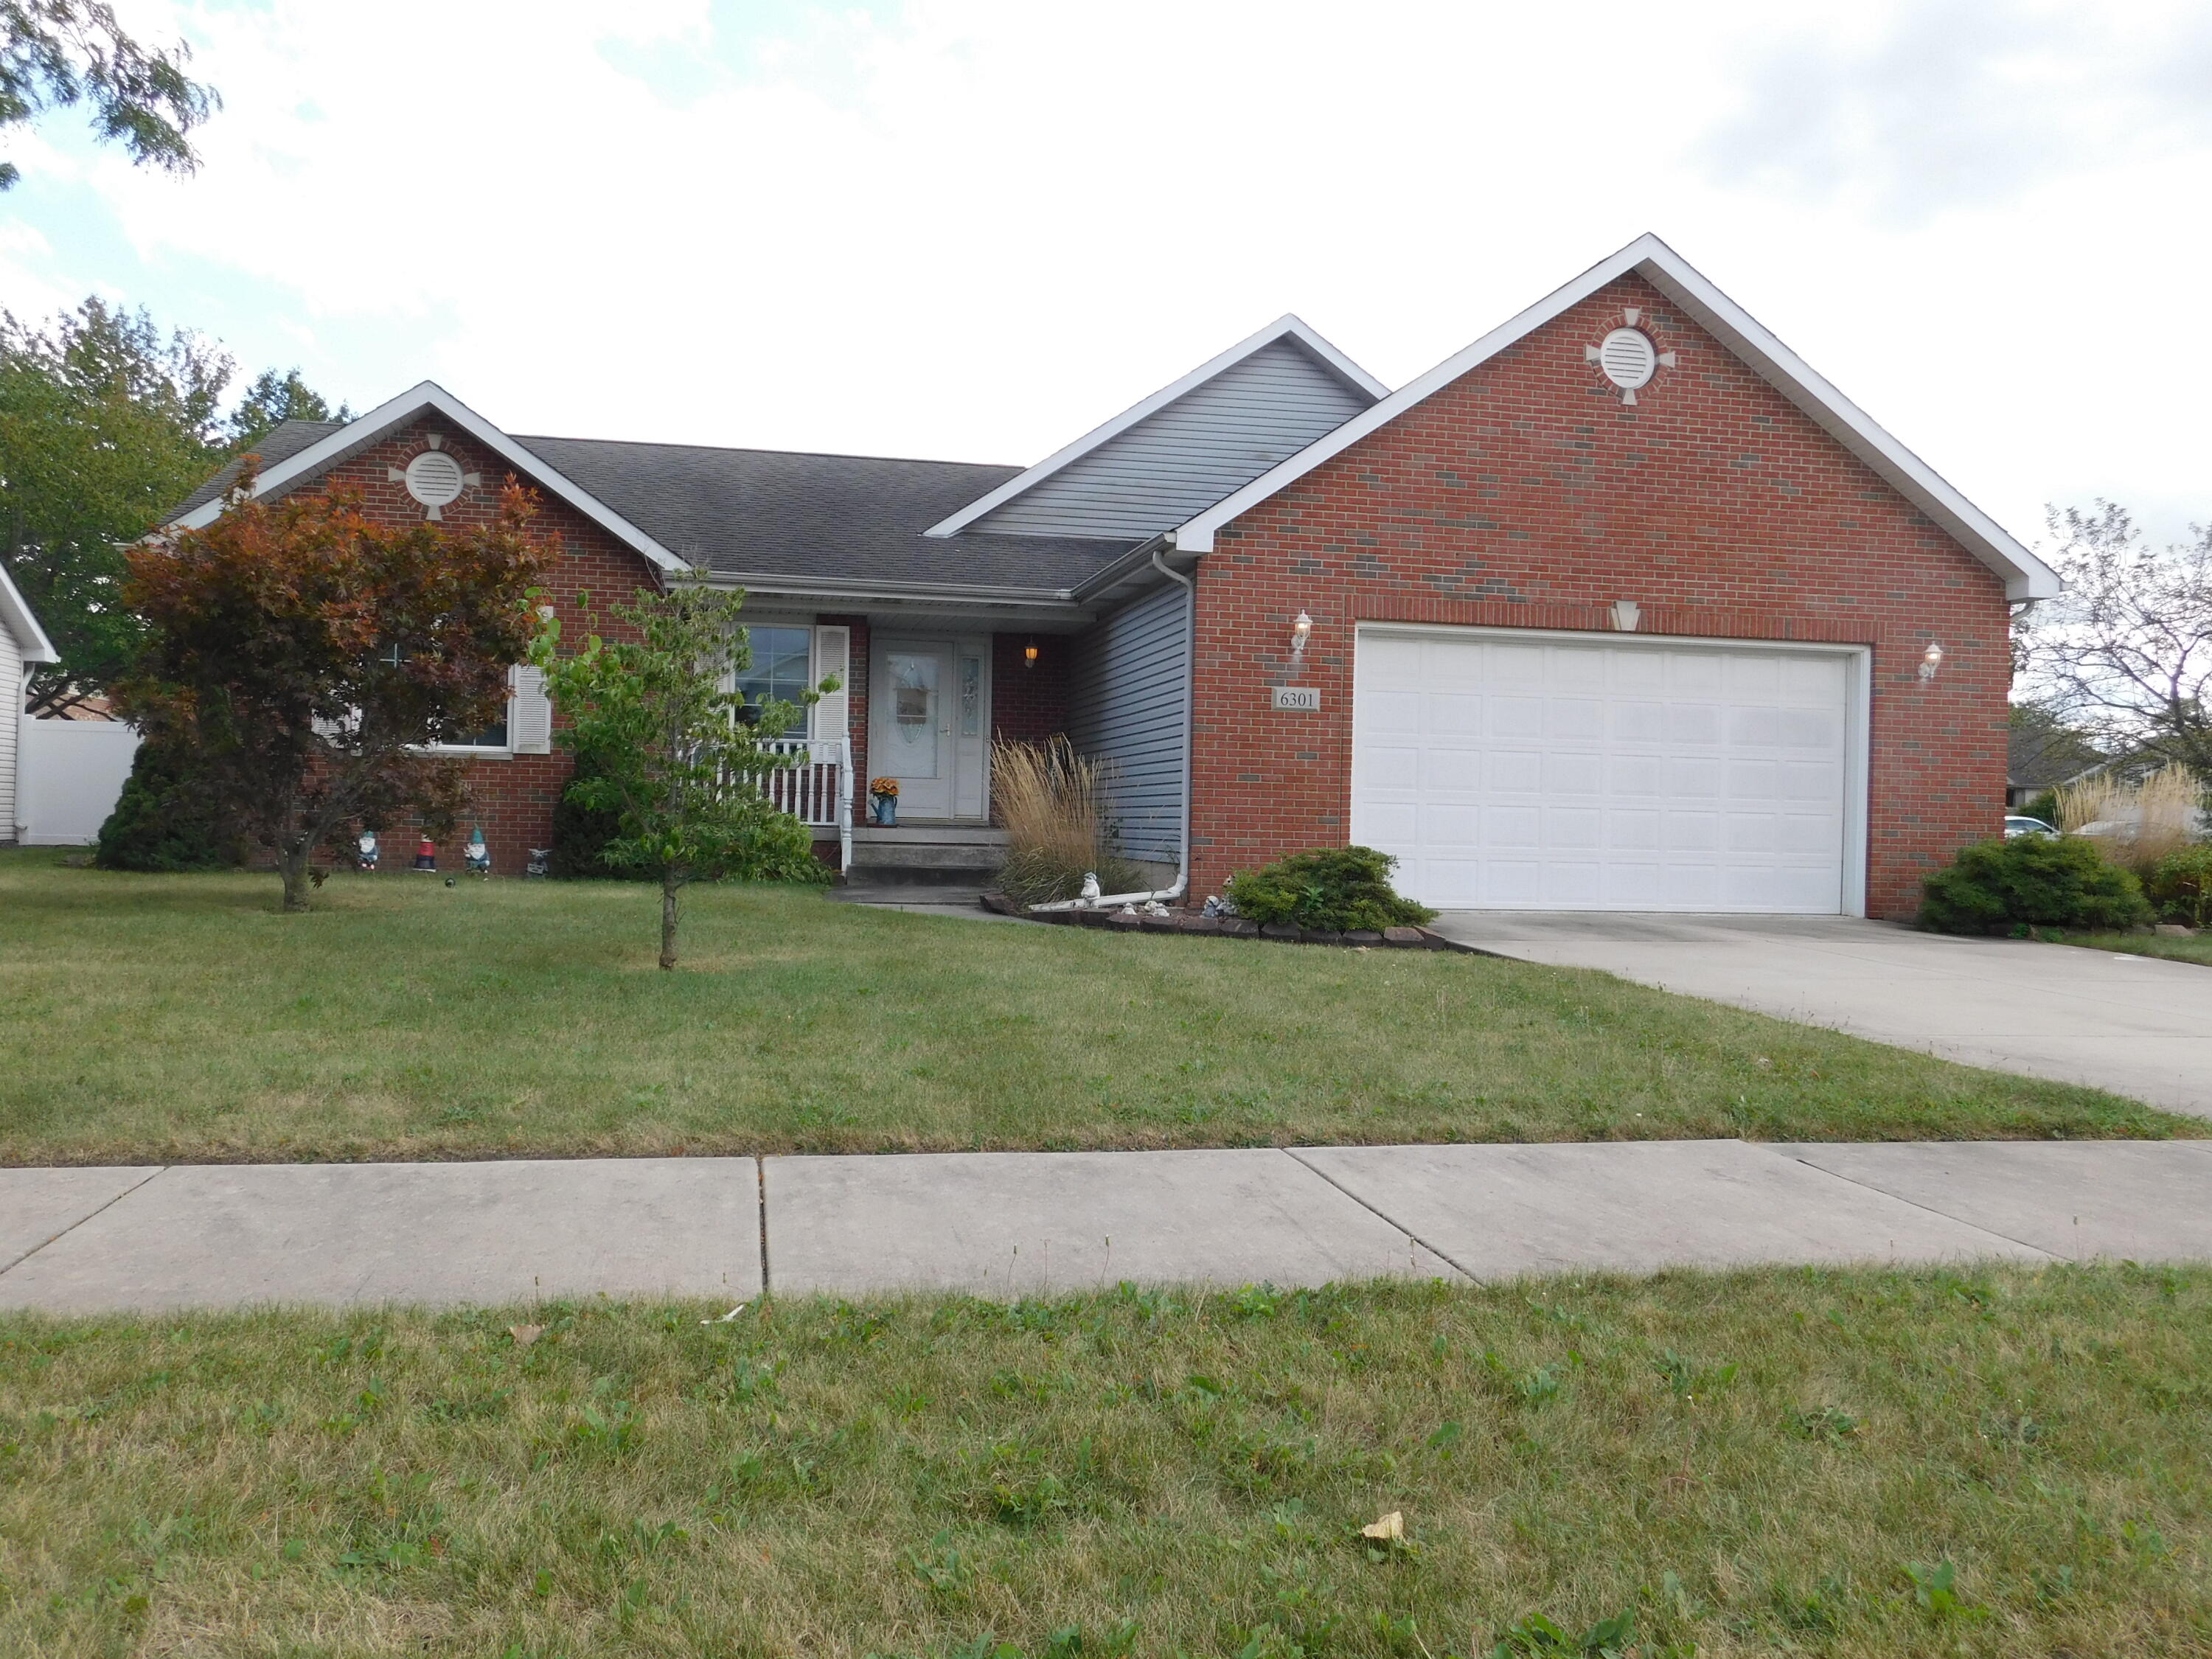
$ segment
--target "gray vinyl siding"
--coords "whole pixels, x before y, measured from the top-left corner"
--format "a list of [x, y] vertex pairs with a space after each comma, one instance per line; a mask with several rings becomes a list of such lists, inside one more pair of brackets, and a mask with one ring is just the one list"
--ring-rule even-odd
[[987, 515], [972, 528], [988, 533], [1140, 538], [1175, 526], [1228, 495], [1369, 406], [1371, 398], [1349, 386], [1291, 340], [1272, 342]]
[[1188, 642], [1187, 590], [1171, 582], [1103, 618], [1076, 641], [1069, 690], [1068, 733], [1078, 750], [1112, 761], [1114, 809], [1122, 852], [1133, 859], [1171, 864], [1179, 860], [1184, 799]]

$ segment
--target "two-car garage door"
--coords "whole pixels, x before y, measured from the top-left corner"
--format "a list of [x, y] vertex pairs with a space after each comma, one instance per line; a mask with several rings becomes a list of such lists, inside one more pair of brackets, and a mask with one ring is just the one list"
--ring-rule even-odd
[[1352, 840], [1397, 855], [1400, 890], [1436, 908], [1832, 914], [1861, 908], [1854, 871], [1863, 858], [1856, 655], [1846, 651], [1491, 630], [1366, 625], [1359, 630], [1354, 685]]

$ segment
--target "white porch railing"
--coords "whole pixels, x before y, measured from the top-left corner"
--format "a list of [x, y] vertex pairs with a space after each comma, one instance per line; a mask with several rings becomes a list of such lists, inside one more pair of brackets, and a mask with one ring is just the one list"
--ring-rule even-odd
[[842, 868], [849, 868], [852, 856], [853, 787], [851, 746], [848, 739], [777, 738], [763, 745], [771, 752], [800, 757], [790, 768], [765, 775], [765, 791], [776, 807], [812, 827], [836, 827], [840, 836]]

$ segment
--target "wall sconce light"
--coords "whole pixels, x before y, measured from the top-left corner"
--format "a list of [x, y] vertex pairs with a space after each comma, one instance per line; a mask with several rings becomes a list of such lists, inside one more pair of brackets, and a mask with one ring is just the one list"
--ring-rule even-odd
[[1629, 632], [1637, 631], [1640, 618], [1640, 606], [1633, 600], [1622, 599], [1614, 601], [1610, 609], [1613, 627], [1618, 631]]
[[1945, 653], [1940, 642], [1931, 641], [1923, 653], [1917, 673], [1918, 681], [1923, 684], [1931, 684], [1936, 678]]
[[1301, 663], [1313, 630], [1314, 624], [1310, 616], [1302, 610], [1296, 617], [1291, 629], [1291, 656], [1293, 663]]
[[1040, 650], [1036, 640], [1032, 637], [1024, 646], [1023, 654], [1024, 666], [1025, 670], [1033, 670], [1038, 663]]

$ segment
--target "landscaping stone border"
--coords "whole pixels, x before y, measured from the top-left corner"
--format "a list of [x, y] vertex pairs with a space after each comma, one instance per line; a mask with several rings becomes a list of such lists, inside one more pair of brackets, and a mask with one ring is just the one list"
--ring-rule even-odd
[[1164, 915], [1105, 910], [1035, 912], [1001, 892], [983, 895], [981, 903], [1000, 915], [1041, 923], [1099, 927], [1122, 933], [1171, 933], [1359, 948], [1422, 949], [1482, 954], [1470, 946], [1447, 939], [1427, 927], [1413, 927], [1340, 932], [1303, 928], [1283, 923], [1260, 924], [1243, 918], [1209, 916], [1191, 908], [1175, 909]]

